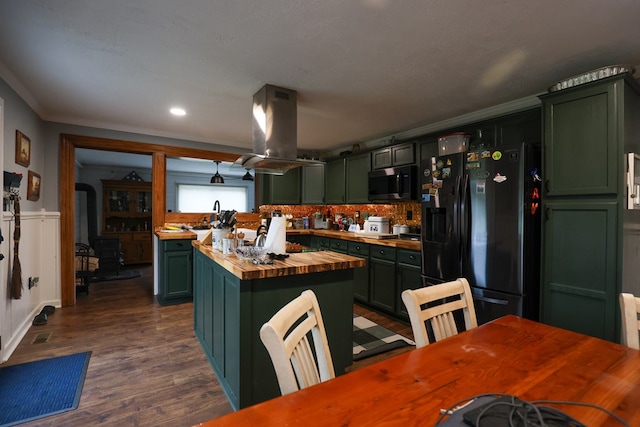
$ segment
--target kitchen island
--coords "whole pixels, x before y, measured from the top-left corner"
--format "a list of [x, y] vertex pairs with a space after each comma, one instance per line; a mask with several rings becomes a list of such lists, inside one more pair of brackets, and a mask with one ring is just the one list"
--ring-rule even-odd
[[282, 307], [306, 289], [314, 290], [318, 298], [324, 321], [336, 375], [341, 375], [352, 362], [353, 269], [365, 266], [367, 261], [356, 257], [329, 251], [294, 253], [284, 260], [275, 260], [272, 265], [256, 265], [239, 259], [234, 255], [225, 255], [198, 241], [194, 241], [194, 329], [197, 337], [233, 408], [238, 409], [281, 395], [270, 358], [259, 337], [259, 328]]

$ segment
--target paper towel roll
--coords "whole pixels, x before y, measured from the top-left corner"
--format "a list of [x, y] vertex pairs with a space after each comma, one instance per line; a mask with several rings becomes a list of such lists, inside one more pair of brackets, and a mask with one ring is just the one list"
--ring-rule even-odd
[[286, 254], [286, 219], [283, 217], [272, 217], [270, 225], [267, 234], [266, 241], [264, 246], [268, 248], [270, 253], [281, 254]]

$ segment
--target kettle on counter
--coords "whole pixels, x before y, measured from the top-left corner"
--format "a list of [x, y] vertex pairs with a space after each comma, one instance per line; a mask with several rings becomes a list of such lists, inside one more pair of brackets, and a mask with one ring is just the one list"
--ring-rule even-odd
[[256, 233], [256, 238], [254, 244], [254, 246], [261, 247], [263, 247], [266, 241], [267, 235], [267, 227], [263, 224], [262, 224], [257, 228]]

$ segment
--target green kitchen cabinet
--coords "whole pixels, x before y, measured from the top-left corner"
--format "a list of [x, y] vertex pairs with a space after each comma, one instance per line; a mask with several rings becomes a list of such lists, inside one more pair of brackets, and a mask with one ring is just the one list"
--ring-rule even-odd
[[316, 249], [320, 249], [320, 237], [315, 235], [310, 235], [309, 238], [309, 246], [312, 248]]
[[545, 246], [543, 262], [545, 266], [544, 277], [542, 317], [546, 323], [556, 325], [582, 333], [596, 336], [613, 341], [616, 321], [614, 308], [617, 302], [616, 268], [609, 268], [616, 265], [618, 239], [616, 226], [618, 214], [618, 204], [614, 201], [589, 201], [571, 200], [559, 201], [553, 200], [546, 203]]
[[259, 204], [263, 205], [276, 204], [290, 204], [292, 205], [301, 203], [301, 168], [295, 168], [286, 172], [282, 175], [273, 175], [261, 173], [255, 175], [258, 177], [259, 199]]
[[438, 150], [438, 142], [436, 138], [431, 138], [420, 142], [419, 146], [420, 148], [420, 165], [426, 164], [427, 166], [431, 164], [429, 162], [432, 157], [436, 157], [439, 155]]
[[376, 245], [370, 245], [370, 302], [371, 306], [393, 314], [396, 308], [397, 293], [396, 286], [396, 249], [391, 247]]
[[500, 119], [497, 124], [497, 146], [512, 146], [523, 143], [532, 144], [540, 144], [542, 140], [542, 113], [539, 107], [527, 111], [511, 115]]
[[397, 166], [410, 165], [415, 163], [415, 143], [406, 143], [394, 145], [373, 151], [371, 155], [373, 167], [373, 169], [379, 169]]
[[544, 213], [542, 226], [541, 319], [545, 323], [612, 341], [618, 341], [620, 330], [618, 296], [620, 292], [640, 293], [637, 277], [640, 273], [637, 257], [639, 246], [640, 210], [627, 208], [627, 153], [640, 153], [640, 86], [631, 76], [623, 74], [541, 96], [543, 112], [543, 182], [542, 208]]
[[619, 124], [620, 116], [617, 109], [625, 107], [617, 97], [622, 91], [620, 87], [623, 81], [598, 84], [550, 97], [544, 98], [545, 144], [545, 184], [547, 188], [546, 196], [557, 196], [616, 195], [619, 190], [619, 163], [623, 150], [619, 140]]
[[325, 204], [369, 203], [368, 196], [368, 173], [371, 169], [371, 158], [369, 153], [365, 153], [327, 161], [325, 169]]
[[295, 243], [299, 244], [306, 247], [312, 247], [311, 242], [311, 237], [313, 236], [307, 235], [300, 235], [290, 234], [292, 235], [287, 234], [286, 239], [288, 242]]
[[178, 240], [164, 240], [159, 242], [159, 254], [158, 301], [163, 305], [174, 304], [192, 301], [193, 297], [192, 282], [192, 274], [193, 270], [192, 261], [192, 249], [191, 240], [187, 239], [182, 239]]
[[317, 245], [316, 248], [324, 250], [330, 250], [331, 242], [331, 238], [322, 236], [315, 236], [313, 237], [317, 237], [317, 241], [315, 241]]
[[397, 249], [397, 286], [396, 305], [395, 312], [398, 317], [408, 320], [408, 313], [401, 297], [403, 291], [409, 289], [417, 289], [422, 287], [421, 268], [421, 252], [404, 249]]
[[368, 194], [368, 173], [371, 169], [371, 157], [369, 153], [354, 155], [346, 158], [345, 166], [346, 172], [346, 179], [344, 183], [345, 187], [346, 203], [352, 204], [357, 203], [369, 203]]
[[318, 164], [316, 165], [309, 165], [301, 168], [302, 178], [302, 204], [324, 204], [325, 192], [325, 164]]
[[[370, 303], [370, 288], [369, 265], [363, 267], [354, 269], [353, 289], [354, 293], [354, 300], [361, 303], [368, 304]], [[352, 241], [347, 241], [347, 254], [368, 260], [369, 260], [369, 244]]]
[[346, 254], [348, 250], [348, 241], [346, 240], [331, 238], [330, 241], [330, 245], [329, 250], [333, 251]]
[[341, 204], [345, 203], [345, 158], [342, 158], [331, 160], [326, 162], [325, 169], [325, 204]]

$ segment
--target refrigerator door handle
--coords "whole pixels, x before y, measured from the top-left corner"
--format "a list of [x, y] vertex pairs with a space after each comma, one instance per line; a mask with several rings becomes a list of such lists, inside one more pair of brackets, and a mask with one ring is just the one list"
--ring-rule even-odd
[[475, 295], [472, 298], [479, 301], [502, 305], [508, 305], [510, 301], [499, 299], [491, 298]]
[[470, 213], [469, 205], [470, 207], [469, 175], [464, 175], [461, 194], [461, 207], [460, 211], [461, 217], [461, 226], [460, 230], [461, 236], [461, 249], [463, 262], [465, 262], [469, 259], [470, 253]]

